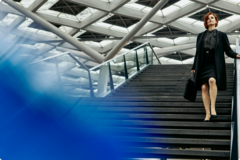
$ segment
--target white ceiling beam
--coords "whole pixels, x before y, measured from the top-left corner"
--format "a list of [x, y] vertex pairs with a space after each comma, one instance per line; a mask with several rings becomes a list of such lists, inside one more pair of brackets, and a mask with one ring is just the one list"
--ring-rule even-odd
[[[163, 17], [156, 15], [152, 17], [149, 21], [152, 22], [160, 24], [167, 24], [172, 22], [173, 21], [177, 20], [177, 19], [187, 15], [197, 10], [198, 10], [205, 6], [204, 5], [196, 3], [193, 3], [175, 12], [164, 17]], [[140, 19], [147, 13], [140, 11], [126, 7], [122, 6], [124, 7], [122, 7], [114, 12], [116, 14], [117, 14], [129, 17]]]
[[[20, 25], [26, 20], [26, 17], [24, 15], [17, 17], [8, 27], [8, 32], [10, 32], [15, 29]], [[39, 0], [37, 1], [36, 1], [30, 5], [27, 9], [33, 12], [37, 11], [46, 1], [47, 3], [47, 0]], [[6, 33], [7, 35], [7, 32]]]
[[240, 13], [240, 7], [237, 5], [232, 4], [225, 1], [217, 1], [219, 2], [212, 3], [210, 6], [223, 10], [225, 10], [232, 13], [239, 15]]
[[157, 57], [163, 56], [167, 54], [171, 54], [171, 53], [183, 50], [191, 49], [195, 47], [196, 47], [196, 43], [193, 43], [189, 44], [175, 46], [167, 47], [160, 49], [154, 49], [155, 53], [159, 56]]
[[180, 18], [188, 15], [195, 11], [200, 9], [204, 7], [205, 5], [193, 3], [179, 10], [168, 15], [163, 18], [164, 21], [163, 22], [164, 24], [168, 24]]
[[178, 29], [183, 31], [192, 33], [197, 34], [201, 32], [205, 31], [204, 23], [202, 27], [189, 24], [185, 22], [175, 21], [173, 22], [172, 22], [168, 25]]

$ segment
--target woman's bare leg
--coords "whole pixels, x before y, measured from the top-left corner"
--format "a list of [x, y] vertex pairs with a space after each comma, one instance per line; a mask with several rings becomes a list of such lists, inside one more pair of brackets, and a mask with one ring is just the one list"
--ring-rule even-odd
[[202, 95], [203, 103], [205, 108], [206, 114], [205, 120], [209, 120], [210, 118], [210, 105], [209, 90], [208, 92], [209, 88], [207, 83], [203, 84], [201, 87], [202, 91]]
[[214, 78], [210, 78], [209, 81], [210, 94], [211, 104], [211, 115], [216, 115], [215, 105], [217, 94], [217, 90], [216, 79]]

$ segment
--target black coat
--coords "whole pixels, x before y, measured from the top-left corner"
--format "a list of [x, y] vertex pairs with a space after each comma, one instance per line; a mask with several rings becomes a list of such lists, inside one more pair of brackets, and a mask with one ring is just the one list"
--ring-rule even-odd
[[[216, 81], [218, 88], [218, 90], [226, 90], [227, 88], [226, 68], [225, 62], [224, 51], [229, 57], [233, 58], [236, 58], [237, 53], [232, 50], [230, 46], [228, 38], [226, 34], [227, 33], [222, 32], [217, 30], [216, 38], [215, 51], [215, 57], [216, 77]], [[201, 89], [198, 84], [199, 83], [198, 80], [197, 76], [199, 72], [199, 68], [200, 68], [202, 63], [204, 51], [204, 42], [203, 38], [205, 33], [207, 30], [205, 30], [205, 31], [198, 34], [197, 38], [196, 49], [196, 53], [192, 69], [193, 71], [195, 68], [195, 87], [199, 90]]]

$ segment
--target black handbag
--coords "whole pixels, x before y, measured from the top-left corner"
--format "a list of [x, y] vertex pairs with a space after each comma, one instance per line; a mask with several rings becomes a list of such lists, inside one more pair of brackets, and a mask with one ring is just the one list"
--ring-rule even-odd
[[189, 78], [186, 82], [185, 92], [184, 93], [183, 97], [188, 100], [194, 102], [196, 99], [197, 91], [195, 87], [194, 86], [194, 80], [195, 74], [196, 73], [192, 72]]

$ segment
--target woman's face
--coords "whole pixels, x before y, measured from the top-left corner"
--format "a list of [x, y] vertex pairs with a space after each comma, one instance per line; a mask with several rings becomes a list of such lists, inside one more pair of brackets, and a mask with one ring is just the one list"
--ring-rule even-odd
[[207, 21], [208, 26], [214, 25], [215, 27], [216, 21], [215, 17], [211, 14], [210, 14]]

